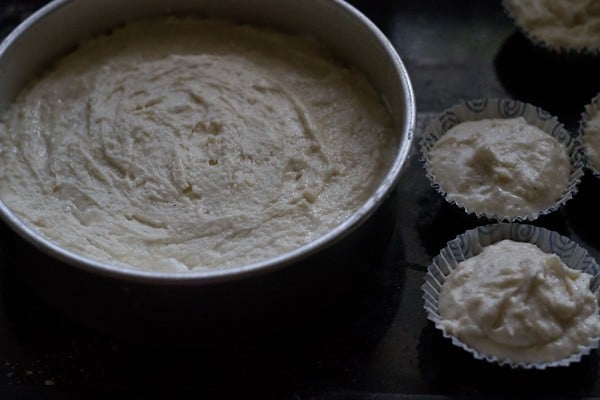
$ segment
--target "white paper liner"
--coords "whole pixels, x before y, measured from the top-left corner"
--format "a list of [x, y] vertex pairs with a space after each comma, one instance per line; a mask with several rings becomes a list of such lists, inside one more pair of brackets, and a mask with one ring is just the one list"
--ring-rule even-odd
[[[556, 118], [540, 108], [526, 103], [508, 99], [477, 99], [460, 103], [446, 110], [440, 115], [429, 123], [420, 142], [421, 160], [433, 188], [443, 196], [449, 203], [454, 204], [469, 214], [473, 214], [480, 218], [486, 218], [499, 221], [532, 221], [543, 215], [554, 212], [574, 196], [577, 192], [577, 186], [584, 174], [585, 160], [582, 147], [578, 139], [573, 137]], [[479, 210], [469, 209], [466, 205], [449, 198], [447, 194], [438, 182], [431, 169], [429, 153], [435, 144], [449, 129], [462, 122], [498, 118], [515, 118], [522, 117], [530, 124], [553, 136], [558, 142], [564, 145], [570, 160], [571, 168], [570, 178], [561, 198], [547, 208], [526, 215], [510, 216], [489, 213]]]
[[433, 260], [427, 271], [425, 282], [422, 286], [424, 305], [428, 317], [442, 333], [444, 337], [451, 339], [452, 343], [470, 353], [477, 359], [508, 366], [512, 368], [535, 369], [544, 369], [550, 367], [566, 366], [572, 363], [580, 361], [582, 357], [588, 354], [594, 349], [599, 347], [600, 337], [590, 337], [588, 343], [580, 347], [578, 352], [567, 358], [551, 362], [537, 363], [515, 362], [509, 359], [499, 358], [495, 356], [481, 353], [443, 330], [438, 309], [439, 293], [446, 278], [461, 262], [480, 253], [484, 247], [505, 239], [534, 244], [547, 253], [557, 254], [568, 267], [587, 273], [593, 276], [589, 287], [598, 297], [600, 285], [600, 266], [588, 252], [573, 241], [552, 231], [543, 228], [530, 225], [514, 223], [499, 223], [483, 226], [467, 231], [448, 243]]
[[600, 166], [595, 166], [591, 161], [588, 156], [588, 151], [586, 145], [586, 135], [587, 123], [594, 117], [600, 113], [600, 93], [598, 93], [591, 101], [590, 103], [586, 105], [585, 110], [582, 114], [579, 126], [579, 136], [583, 146], [584, 153], [586, 157], [585, 162], [586, 167], [592, 172], [595, 177], [600, 178]]
[[521, 33], [534, 45], [541, 49], [554, 54], [558, 56], [562, 56], [566, 59], [576, 59], [581, 57], [592, 58], [600, 57], [600, 44], [597, 46], [571, 47], [560, 45], [546, 41], [527, 29], [522, 23], [514, 14], [511, 9], [506, 0], [502, 0], [502, 6], [505, 13]]

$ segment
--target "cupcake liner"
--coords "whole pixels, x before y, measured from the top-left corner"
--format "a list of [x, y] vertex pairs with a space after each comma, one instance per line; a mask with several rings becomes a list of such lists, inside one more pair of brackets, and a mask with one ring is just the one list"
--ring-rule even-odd
[[[543, 215], [554, 212], [574, 196], [577, 192], [577, 186], [584, 173], [585, 160], [582, 147], [578, 139], [573, 137], [557, 119], [542, 109], [529, 104], [513, 100], [503, 99], [479, 99], [462, 102], [448, 109], [429, 123], [420, 142], [421, 160], [427, 176], [433, 188], [445, 198], [448, 202], [461, 208], [468, 214], [473, 214], [477, 217], [501, 221], [532, 221]], [[462, 122], [486, 119], [511, 118], [522, 117], [530, 124], [553, 136], [557, 141], [565, 147], [571, 163], [571, 171], [568, 183], [560, 199], [547, 208], [529, 214], [510, 217], [504, 215], [492, 214], [482, 211], [469, 209], [467, 205], [451, 199], [438, 182], [431, 168], [429, 153], [435, 144], [449, 129]]]
[[[595, 177], [600, 178], [600, 165], [594, 165], [590, 159], [588, 151], [586, 144], [586, 130], [588, 126], [589, 121], [600, 113], [600, 93], [598, 93], [591, 101], [590, 103], [586, 105], [585, 110], [582, 114], [579, 126], [579, 136], [582, 143], [585, 157], [585, 164], [588, 169], [592, 172]], [[600, 135], [600, 131], [596, 134]], [[600, 152], [600, 149], [597, 150]]]
[[585, 46], [581, 47], [573, 46], [566, 46], [553, 43], [546, 41], [538, 36], [533, 32], [526, 28], [510, 6], [507, 0], [502, 0], [502, 7], [504, 12], [517, 28], [532, 44], [545, 52], [559, 56], [565, 61], [577, 61], [589, 59], [592, 60], [597, 59], [600, 55], [600, 42], [595, 46]]
[[512, 368], [535, 369], [544, 369], [550, 367], [566, 366], [572, 363], [579, 362], [583, 356], [587, 355], [594, 349], [598, 348], [600, 343], [600, 337], [591, 337], [587, 343], [579, 348], [579, 352], [568, 357], [557, 361], [538, 363], [514, 362], [509, 359], [500, 358], [479, 352], [452, 335], [444, 331], [441, 324], [441, 318], [438, 311], [438, 305], [440, 290], [446, 278], [463, 261], [478, 254], [487, 246], [505, 239], [522, 242], [532, 243], [545, 252], [558, 255], [568, 267], [584, 272], [593, 276], [589, 288], [598, 296], [600, 285], [600, 266], [588, 252], [573, 241], [552, 231], [536, 226], [514, 223], [499, 223], [491, 225], [483, 226], [467, 231], [448, 243], [433, 260], [428, 269], [425, 278], [425, 282], [422, 286], [424, 305], [428, 319], [434, 323], [436, 328], [442, 331], [444, 337], [451, 339], [453, 344], [472, 354], [475, 359], [508, 366]]

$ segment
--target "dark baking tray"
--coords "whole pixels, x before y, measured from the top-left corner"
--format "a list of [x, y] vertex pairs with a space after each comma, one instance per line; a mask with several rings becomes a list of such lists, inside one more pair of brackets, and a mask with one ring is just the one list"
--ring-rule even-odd
[[[184, 394], [201, 397], [322, 398], [373, 398], [388, 399], [463, 397], [469, 398], [518, 396], [555, 397], [600, 397], [597, 353], [593, 354], [574, 366], [543, 371], [519, 371], [484, 363], [453, 347], [427, 322], [422, 307], [420, 287], [428, 262], [448, 241], [465, 230], [483, 223], [446, 204], [430, 187], [419, 162], [417, 143], [424, 125], [433, 115], [463, 99], [490, 97], [513, 98], [539, 105], [555, 115], [574, 132], [584, 106], [600, 89], [599, 60], [558, 57], [532, 47], [505, 16], [499, 1], [463, 0], [448, 1], [422, 0], [417, 2], [356, 0], [351, 2], [373, 20], [392, 41], [406, 65], [414, 85], [419, 116], [417, 136], [405, 173], [392, 199], [398, 217], [393, 232], [382, 233], [381, 240], [387, 243], [383, 261], [375, 263], [364, 283], [313, 317], [257, 337], [245, 337], [243, 328], [234, 340], [216, 344], [166, 345], [116, 337], [69, 317], [48, 304], [18, 271], [28, 262], [43, 263], [49, 261], [13, 234], [4, 224], [0, 224], [0, 397], [39, 398], [109, 397], [116, 394], [139, 398], [161, 398]], [[600, 237], [597, 233], [600, 181], [587, 172], [574, 199], [559, 211], [534, 222], [575, 239], [598, 259], [600, 255]], [[42, 0], [3, 0], [0, 4], [0, 36], [5, 36], [15, 25], [46, 2]]]

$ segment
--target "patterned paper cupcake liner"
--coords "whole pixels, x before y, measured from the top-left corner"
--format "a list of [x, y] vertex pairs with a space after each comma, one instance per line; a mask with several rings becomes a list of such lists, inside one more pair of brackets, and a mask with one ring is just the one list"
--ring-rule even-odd
[[[600, 93], [598, 93], [586, 107], [584, 112], [582, 114], [579, 126], [579, 136], [583, 145], [586, 167], [592, 172], [595, 177], [600, 178], [600, 148], [596, 149], [598, 156], [598, 162], [595, 163], [591, 161], [589, 148], [586, 142], [586, 136], [591, 135], [589, 124], [592, 119], [600, 115]], [[599, 136], [598, 140], [600, 143], [600, 131], [594, 133], [594, 135]]]
[[427, 271], [425, 282], [422, 286], [424, 305], [428, 319], [434, 323], [436, 328], [442, 331], [443, 336], [450, 339], [453, 344], [472, 354], [475, 359], [482, 360], [513, 368], [530, 369], [544, 369], [550, 367], [566, 366], [572, 363], [579, 362], [583, 356], [587, 355], [594, 349], [599, 347], [600, 337], [590, 337], [586, 344], [579, 347], [579, 351], [566, 358], [560, 360], [540, 363], [526, 362], [518, 362], [488, 354], [484, 354], [466, 344], [454, 336], [444, 331], [438, 309], [439, 296], [442, 285], [451, 272], [456, 269], [459, 263], [480, 253], [485, 247], [505, 239], [522, 242], [532, 243], [545, 252], [558, 255], [567, 266], [593, 276], [589, 288], [598, 296], [600, 285], [600, 266], [593, 257], [589, 255], [587, 251], [568, 238], [543, 228], [530, 225], [514, 223], [499, 223], [480, 227], [467, 231], [448, 243], [433, 260]]
[[526, 27], [516, 14], [507, 0], [503, 0], [502, 5], [504, 12], [522, 34], [536, 47], [550, 54], [553, 54], [560, 57], [564, 61], [573, 61], [594, 60], [600, 58], [600, 41], [597, 45], [585, 46], [569, 46], [550, 42], [541, 38]]
[[[556, 118], [540, 108], [532, 105], [514, 100], [504, 99], [478, 99], [463, 102], [448, 109], [429, 123], [420, 142], [421, 160], [427, 176], [433, 188], [449, 202], [464, 210], [468, 214], [473, 214], [477, 217], [500, 221], [533, 221], [541, 215], [552, 213], [561, 207], [577, 193], [577, 186], [584, 173], [585, 160], [582, 147], [578, 139], [573, 137]], [[513, 118], [523, 117], [527, 123], [537, 127], [554, 137], [561, 144], [565, 147], [571, 163], [571, 170], [568, 183], [561, 197], [550, 206], [546, 208], [526, 215], [510, 216], [494, 214], [479, 210], [471, 209], [466, 205], [451, 198], [440, 184], [432, 171], [429, 153], [436, 143], [448, 130], [462, 122], [486, 119]]]

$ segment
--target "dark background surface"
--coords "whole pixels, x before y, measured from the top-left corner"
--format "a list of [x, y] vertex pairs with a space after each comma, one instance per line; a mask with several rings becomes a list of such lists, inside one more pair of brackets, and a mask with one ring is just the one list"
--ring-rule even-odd
[[[419, 116], [417, 136], [406, 170], [391, 203], [399, 217], [381, 240], [387, 244], [381, 261], [373, 262], [371, 272], [358, 287], [342, 296], [315, 315], [277, 328], [277, 321], [255, 321], [272, 327], [258, 335], [247, 335], [243, 328], [218, 341], [178, 344], [129, 339], [71, 317], [68, 312], [49, 304], [27, 278], [27, 263], [42, 265], [51, 262], [14, 235], [5, 224], [0, 224], [0, 397], [43, 398], [107, 397], [119, 394], [134, 398], [163, 398], [174, 394], [213, 397], [314, 398], [372, 398], [369, 394], [405, 394], [397, 398], [418, 397], [430, 394], [445, 396], [600, 396], [597, 354], [593, 354], [574, 366], [543, 371], [516, 371], [481, 362], [451, 345], [427, 322], [422, 306], [420, 287], [427, 265], [448, 240], [481, 223], [445, 203], [430, 187], [418, 160], [416, 145], [424, 123], [437, 113], [463, 99], [487, 97], [509, 97], [539, 105], [554, 114], [574, 132], [585, 104], [600, 90], [599, 60], [568, 59], [545, 53], [531, 46], [504, 14], [498, 1], [380, 1], [356, 0], [351, 3], [373, 20], [395, 45], [408, 70], [414, 86]], [[574, 199], [559, 211], [534, 223], [555, 230], [575, 240], [599, 258], [600, 236], [597, 232], [600, 181], [587, 172]], [[46, 1], [40, 0], [0, 0], [0, 33], [2, 37]]]

